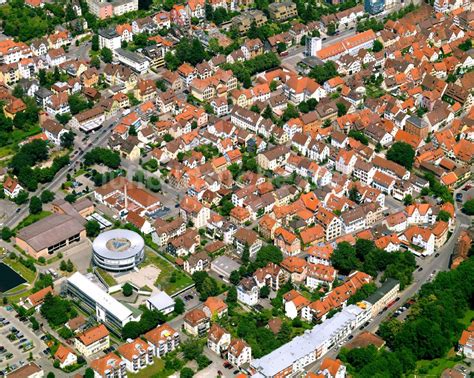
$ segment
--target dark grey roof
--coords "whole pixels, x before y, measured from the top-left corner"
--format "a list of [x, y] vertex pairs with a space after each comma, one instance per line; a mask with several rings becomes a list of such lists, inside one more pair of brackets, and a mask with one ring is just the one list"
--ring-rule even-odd
[[76, 218], [69, 215], [61, 214], [53, 214], [24, 228], [19, 231], [17, 237], [24, 241], [37, 251], [50, 247], [78, 234], [86, 228]]
[[366, 300], [368, 302], [372, 304], [376, 303], [381, 299], [397, 285], [399, 285], [399, 281], [391, 278], [388, 278], [383, 284], [380, 288], [378, 288], [376, 292], [369, 296]]

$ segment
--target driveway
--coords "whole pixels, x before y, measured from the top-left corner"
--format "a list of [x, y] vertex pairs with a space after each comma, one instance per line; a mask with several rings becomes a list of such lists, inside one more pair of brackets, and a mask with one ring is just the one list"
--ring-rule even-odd
[[[0, 345], [3, 345], [9, 352], [13, 354], [13, 358], [7, 361], [2, 362], [0, 366], [6, 366], [7, 362], [11, 366], [14, 364], [18, 364], [21, 359], [26, 362], [31, 351], [34, 359], [38, 356], [40, 352], [46, 348], [46, 344], [36, 335], [33, 332], [31, 328], [27, 325], [29, 323], [23, 323], [17, 318], [15, 318], [16, 312], [14, 311], [7, 311], [4, 307], [0, 307], [0, 317], [4, 317], [10, 321], [9, 325], [0, 328]], [[10, 327], [14, 327], [22, 333], [26, 339], [30, 340], [34, 345], [33, 349], [25, 352], [21, 351], [18, 347], [19, 342], [17, 340], [13, 341], [9, 340], [7, 336], [10, 332]]]

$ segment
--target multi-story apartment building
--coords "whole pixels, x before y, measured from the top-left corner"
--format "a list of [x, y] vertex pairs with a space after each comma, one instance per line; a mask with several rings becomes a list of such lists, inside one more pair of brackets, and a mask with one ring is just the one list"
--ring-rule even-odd
[[94, 372], [94, 378], [127, 378], [127, 370], [125, 361], [117, 355], [113, 353], [110, 353], [105, 356], [92, 361], [90, 365]]
[[160, 358], [166, 354], [176, 349], [180, 344], [180, 334], [176, 331], [170, 326], [166, 323], [148, 332], [144, 335], [149, 344], [152, 348], [154, 355]]
[[270, 18], [276, 21], [284, 21], [295, 17], [298, 15], [297, 10], [296, 3], [289, 1], [279, 2], [271, 3], [268, 7]]
[[78, 300], [83, 309], [91, 313], [95, 314], [97, 320], [103, 322], [109, 327], [114, 329], [120, 332], [124, 325], [131, 321], [139, 321], [140, 315], [135, 314], [128, 308], [111, 296], [90, 280], [79, 272], [77, 272], [67, 279], [67, 294]]
[[119, 346], [117, 350], [120, 355], [124, 361], [126, 365], [127, 370], [132, 373], [135, 373], [142, 369], [146, 368], [149, 365], [153, 364], [153, 350], [152, 346], [151, 346], [141, 339], [137, 338], [131, 342], [126, 343]]
[[76, 337], [74, 340], [74, 347], [78, 350], [80, 354], [86, 357], [99, 352], [103, 350], [108, 348], [110, 345], [109, 331], [107, 329], [102, 323], [100, 325], [89, 329], [78, 335]]

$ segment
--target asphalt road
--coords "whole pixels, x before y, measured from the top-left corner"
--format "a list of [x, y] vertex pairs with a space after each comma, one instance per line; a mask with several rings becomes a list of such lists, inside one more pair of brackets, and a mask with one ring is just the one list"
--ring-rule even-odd
[[[60, 171], [58, 173], [52, 181], [44, 186], [40, 185], [36, 191], [30, 194], [30, 196], [38, 196], [45, 190], [49, 190], [57, 194], [61, 192], [58, 191], [68, 172], [78, 165], [79, 162], [83, 160], [85, 154], [91, 149], [101, 145], [107, 140], [109, 133], [105, 131], [118, 119], [119, 115], [116, 115], [105, 122], [101, 129], [97, 130], [95, 134], [91, 134], [87, 143], [81, 142], [84, 134], [76, 131], [77, 135], [75, 139], [75, 146], [74, 150], [75, 154], [71, 157], [69, 165], [65, 167]], [[27, 216], [29, 212], [28, 202], [18, 207], [22, 210], [12, 214], [12, 216], [5, 221], [5, 225], [11, 228], [15, 227], [20, 220]], [[78, 148], [82, 148], [82, 152], [78, 149]]]
[[[0, 367], [2, 368], [16, 364], [18, 365], [19, 361], [22, 360], [26, 362], [31, 352], [34, 357], [38, 355], [46, 346], [46, 345], [38, 336], [33, 333], [32, 329], [28, 327], [26, 323], [22, 323], [18, 318], [15, 318], [16, 312], [14, 311], [7, 311], [4, 307], [0, 307], [0, 316], [9, 320], [10, 324], [1, 328], [0, 329], [0, 345], [2, 345], [14, 356], [9, 360], [5, 360], [0, 363]], [[25, 352], [21, 351], [18, 347], [19, 342], [17, 340], [11, 341], [6, 337], [8, 334], [11, 327], [14, 327], [23, 333], [24, 337], [33, 343], [33, 348]]]
[[[450, 259], [461, 231], [470, 227], [472, 218], [464, 214], [456, 207], [456, 225], [452, 235], [446, 243], [437, 251], [431, 256], [423, 258], [417, 258], [418, 265], [424, 269], [421, 271], [416, 270], [413, 274], [414, 278], [412, 284], [398, 295], [400, 299], [391, 306], [390, 309], [385, 311], [381, 314], [376, 316], [363, 331], [367, 331], [374, 333], [383, 321], [384, 321], [418, 292], [422, 286], [435, 276], [439, 271], [449, 271]], [[336, 347], [331, 350], [323, 357], [336, 358], [340, 349]], [[317, 372], [321, 361], [317, 361], [314, 365], [310, 367], [308, 371]], [[362, 331], [357, 328], [351, 335], [356, 336]], [[438, 257], [435, 256], [439, 253]]]

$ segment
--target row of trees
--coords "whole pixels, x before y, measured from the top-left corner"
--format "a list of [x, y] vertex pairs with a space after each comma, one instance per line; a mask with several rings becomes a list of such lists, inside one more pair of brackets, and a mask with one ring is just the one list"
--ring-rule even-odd
[[411, 308], [410, 316], [403, 322], [393, 319], [381, 324], [379, 334], [386, 342], [391, 352], [386, 350], [378, 351], [373, 347], [356, 349], [349, 351], [343, 350], [339, 356], [349, 367], [349, 371], [357, 376], [364, 377], [382, 376], [393, 377], [403, 376], [413, 371], [417, 360], [430, 360], [442, 357], [457, 343], [464, 327], [459, 321], [472, 306], [472, 300], [474, 293], [474, 260], [472, 256], [456, 269], [448, 272], [440, 272], [433, 282], [423, 285], [419, 293], [417, 301]]
[[117, 169], [120, 165], [121, 162], [120, 155], [116, 152], [107, 148], [97, 147], [88, 152], [84, 156], [84, 166], [90, 166], [94, 164], [101, 164], [106, 166], [112, 169]]

